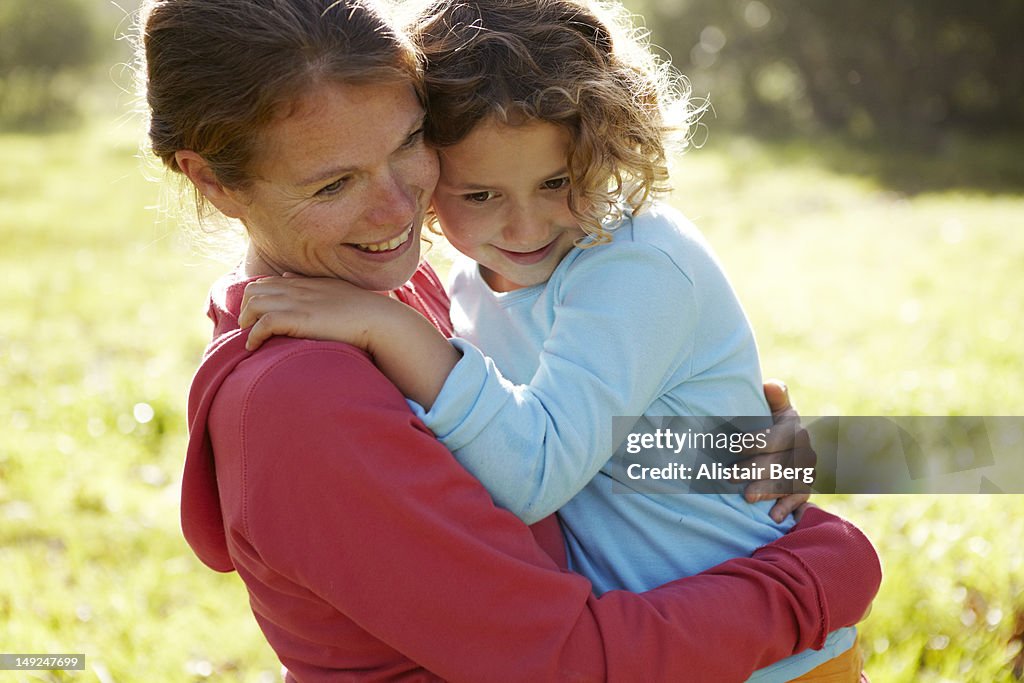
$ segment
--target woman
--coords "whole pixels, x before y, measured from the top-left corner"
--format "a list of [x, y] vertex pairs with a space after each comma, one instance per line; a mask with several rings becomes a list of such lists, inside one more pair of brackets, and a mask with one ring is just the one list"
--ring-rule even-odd
[[449, 333], [446, 296], [428, 265], [418, 265], [421, 222], [437, 177], [437, 157], [423, 145], [418, 62], [409, 43], [367, 2], [316, 0], [157, 0], [146, 13], [144, 41], [153, 149], [172, 170], [189, 177], [200, 201], [245, 225], [251, 243], [242, 266], [214, 286], [209, 307], [215, 334], [193, 383], [189, 403], [190, 441], [182, 488], [182, 527], [196, 554], [213, 569], [240, 572], [256, 619], [294, 681], [356, 678], [430, 680], [742, 680], [754, 669], [821, 642], [829, 630], [858, 621], [877, 589], [880, 574], [874, 550], [856, 528], [813, 509], [790, 534], [752, 555], [639, 595], [615, 590], [595, 599], [586, 580], [567, 572], [557, 523], [549, 519], [531, 529], [499, 508], [410, 413], [404, 400], [360, 350], [340, 344], [277, 337], [251, 355], [236, 322], [244, 286], [255, 277], [286, 272], [344, 279], [368, 290], [387, 291], [424, 314], [424, 322]]

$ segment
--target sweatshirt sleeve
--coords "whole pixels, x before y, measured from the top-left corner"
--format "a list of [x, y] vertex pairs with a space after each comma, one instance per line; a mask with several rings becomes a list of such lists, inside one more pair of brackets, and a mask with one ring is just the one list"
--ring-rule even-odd
[[453, 340], [463, 355], [428, 413], [410, 404], [461, 463], [483, 483], [498, 503], [530, 524], [553, 513], [575, 496], [613, 456], [612, 416], [641, 416], [664, 390], [681, 363], [692, 362], [692, 347], [699, 315], [692, 281], [666, 253], [647, 243], [625, 242], [611, 248], [595, 247], [571, 265], [563, 283], [551, 333], [545, 340], [537, 371], [528, 385], [515, 385], [504, 378], [493, 362], [465, 340]]
[[[643, 594], [615, 591], [596, 598], [584, 578], [558, 569], [519, 519], [494, 505], [486, 491], [410, 413], [400, 395], [366, 359], [324, 344], [318, 350], [291, 354], [260, 373], [244, 394], [242, 419], [244, 520], [238, 530], [253, 551], [234, 558], [247, 575], [273, 572], [304, 588], [297, 604], [316, 597], [419, 666], [449, 681], [744, 680], [752, 671], [800, 650], [820, 645], [830, 630], [857, 622], [878, 586], [877, 560], [868, 541], [851, 526], [823, 512], [813, 511], [789, 535], [746, 558], [731, 560], [700, 575], [682, 579]], [[278, 626], [302, 614], [278, 615]]]

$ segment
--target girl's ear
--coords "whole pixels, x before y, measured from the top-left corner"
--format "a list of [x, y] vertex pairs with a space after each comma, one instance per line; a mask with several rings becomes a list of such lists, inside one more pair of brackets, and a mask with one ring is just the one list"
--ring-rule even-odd
[[246, 206], [237, 193], [229, 190], [220, 183], [208, 162], [197, 153], [189, 150], [180, 150], [175, 153], [175, 159], [179, 167], [204, 197], [214, 205], [221, 213], [230, 218], [240, 219], [244, 218]]

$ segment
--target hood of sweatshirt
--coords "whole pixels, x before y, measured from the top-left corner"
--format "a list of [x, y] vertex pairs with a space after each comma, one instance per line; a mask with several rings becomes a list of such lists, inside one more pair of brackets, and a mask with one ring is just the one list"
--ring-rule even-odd
[[[214, 455], [208, 428], [208, 416], [218, 391], [238, 365], [254, 353], [244, 348], [249, 329], [239, 330], [238, 321], [245, 286], [256, 278], [245, 278], [234, 272], [218, 280], [211, 289], [207, 314], [214, 324], [213, 335], [191, 384], [187, 412], [189, 438], [183, 474], [181, 494], [181, 527], [186, 540], [202, 562], [216, 571], [227, 572], [235, 568], [229, 553], [217, 481]], [[424, 314], [448, 337], [453, 333], [447, 315], [449, 300], [436, 274], [427, 263], [423, 262], [408, 284], [393, 292], [395, 297]]]
[[191, 383], [187, 410], [189, 437], [181, 490], [181, 523], [184, 536], [200, 560], [213, 569], [224, 572], [233, 570], [234, 566], [228, 553], [212, 448], [206, 421], [218, 390], [237, 365], [251, 354], [245, 347], [248, 331], [238, 329], [238, 317], [245, 286], [249, 281], [231, 273], [218, 281], [212, 288], [207, 313], [214, 325], [213, 339], [206, 349], [200, 366]]

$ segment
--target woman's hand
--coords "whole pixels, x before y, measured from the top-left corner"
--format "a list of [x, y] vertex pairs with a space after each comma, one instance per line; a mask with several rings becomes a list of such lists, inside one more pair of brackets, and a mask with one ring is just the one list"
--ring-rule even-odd
[[[813, 468], [818, 460], [806, 431], [801, 425], [799, 414], [791, 404], [786, 386], [781, 380], [768, 380], [764, 386], [764, 393], [772, 414], [773, 425], [766, 437], [766, 447], [747, 451], [748, 459], [739, 462], [741, 466], [756, 466], [768, 469], [773, 463], [788, 468]], [[763, 480], [752, 482], [745, 489], [744, 496], [749, 503], [763, 500], [778, 499], [770, 512], [771, 517], [777, 522], [783, 521], [786, 516], [796, 511], [810, 499], [810, 488], [799, 475], [792, 479]]]

